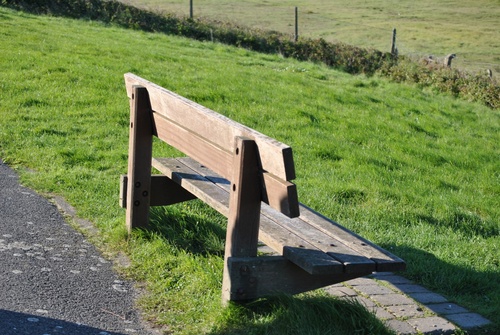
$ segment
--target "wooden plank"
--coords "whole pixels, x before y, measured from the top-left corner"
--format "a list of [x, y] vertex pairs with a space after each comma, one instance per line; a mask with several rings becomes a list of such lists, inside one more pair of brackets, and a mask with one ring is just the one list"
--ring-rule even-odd
[[[165, 175], [151, 175], [151, 185], [150, 206], [165, 206], [195, 199], [197, 198]], [[126, 208], [126, 204], [128, 183], [128, 175], [121, 175], [120, 180], [120, 205], [122, 208]]]
[[[323, 252], [307, 241], [301, 238], [289, 230], [284, 230], [283, 227], [266, 217], [261, 215], [259, 238], [263, 243], [275, 250], [281, 255], [285, 256], [309, 273], [314, 274], [337, 273], [344, 272], [344, 264], [336, 260]], [[325, 260], [328, 259], [328, 268], [325, 267]], [[318, 257], [319, 253], [325, 256]], [[298, 252], [298, 250], [303, 250], [303, 252]]]
[[306, 222], [324, 233], [334, 237], [350, 248], [368, 257], [376, 263], [376, 271], [380, 272], [393, 271], [401, 271], [405, 270], [406, 266], [405, 262], [400, 258], [383, 249], [353, 232], [304, 205], [301, 203], [301, 214], [300, 219]]
[[194, 158], [205, 165], [213, 171], [227, 179], [230, 179], [232, 175], [232, 152], [224, 149], [191, 131], [168, 119], [159, 113], [154, 112], [153, 116], [156, 129], [156, 135], [163, 141], [179, 150], [188, 156]]
[[133, 86], [130, 103], [131, 108], [130, 123], [128, 173], [129, 179], [127, 188], [126, 225], [129, 233], [135, 227], [146, 228], [149, 224], [149, 212], [151, 172], [152, 146], [152, 132], [151, 107], [149, 101], [148, 91], [143, 87]]
[[230, 181], [224, 178], [208, 168], [206, 166], [199, 163], [193, 159], [189, 157], [179, 157], [181, 158], [176, 158], [177, 160], [194, 171], [198, 174], [203, 176], [216, 185], [224, 190], [229, 193], [230, 191], [230, 185], [231, 185]]
[[270, 206], [278, 211], [291, 218], [298, 217], [300, 214], [298, 197], [296, 185], [288, 181], [284, 181], [275, 177], [274, 175], [265, 172], [262, 174], [264, 187], [262, 193], [263, 201]]
[[[197, 157], [200, 162], [219, 175], [227, 179], [231, 179], [233, 166], [232, 161], [232, 152], [224, 150], [224, 149], [171, 121], [158, 113], [154, 112], [153, 117], [157, 132], [160, 139], [191, 157]], [[299, 216], [299, 205], [296, 187], [293, 183], [278, 178], [268, 172], [262, 172], [262, 178], [258, 183], [263, 183], [262, 195], [263, 201], [284, 214], [290, 217], [295, 217]]]
[[331, 275], [311, 275], [285, 258], [280, 256], [260, 256], [262, 257], [240, 258], [228, 258], [228, 266], [232, 283], [232, 288], [228, 295], [230, 300], [235, 301], [245, 301], [267, 296], [274, 295], [278, 292], [290, 294], [297, 294], [359, 277], [370, 274], [372, 272], [365, 272], [353, 274], [342, 273]]
[[153, 167], [180, 185], [189, 192], [213, 208], [226, 217], [229, 215], [229, 196], [228, 192], [218, 187], [213, 187], [213, 183], [207, 181], [207, 179], [201, 176], [195, 171], [185, 166], [182, 162], [175, 159], [161, 158], [153, 158], [152, 163]]
[[374, 262], [368, 258], [345, 245], [333, 236], [324, 233], [299, 218], [291, 219], [277, 213], [268, 207], [263, 206], [262, 211], [262, 215], [267, 217], [285, 229], [291, 231], [317, 248], [342, 263], [345, 268], [344, 272], [348, 273], [352, 273], [370, 271], [374, 271], [376, 267]]
[[[246, 137], [255, 140], [259, 149], [262, 168], [279, 178], [289, 181], [295, 179], [295, 171], [292, 151], [290, 147], [215, 112], [133, 74], [127, 72], [125, 79], [128, 97], [132, 96], [132, 86], [139, 85], [146, 87], [149, 93], [152, 109], [156, 112], [161, 114], [170, 120], [187, 129], [193, 133], [197, 134], [226, 151], [232, 152], [236, 137]], [[192, 156], [192, 157], [203, 164], [207, 164], [202, 160]]]
[[321, 251], [316, 249], [309, 249], [286, 246], [284, 248], [283, 256], [310, 274], [315, 275], [323, 275], [343, 272], [343, 265], [328, 255]]

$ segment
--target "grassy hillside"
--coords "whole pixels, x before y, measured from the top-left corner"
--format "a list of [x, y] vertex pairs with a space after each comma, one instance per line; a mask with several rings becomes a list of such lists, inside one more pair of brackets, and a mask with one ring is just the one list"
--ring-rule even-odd
[[[19, 169], [24, 183], [43, 192], [60, 194], [78, 209], [78, 215], [94, 222], [102, 231], [102, 240], [108, 248], [128, 252], [134, 264], [126, 271], [134, 279], [145, 282], [150, 294], [141, 301], [152, 319], [179, 333], [229, 334], [233, 333], [302, 334], [304, 325], [312, 333], [324, 333], [334, 323], [336, 334], [383, 333], [379, 323], [363, 314], [359, 307], [324, 298], [321, 293], [280, 301], [261, 302], [245, 308], [220, 309], [221, 257], [224, 219], [197, 202], [155, 210], [153, 216], [155, 230], [126, 239], [123, 210], [118, 207], [118, 176], [127, 171], [128, 105], [123, 82], [123, 72], [133, 72], [290, 145], [294, 148], [300, 200], [408, 261], [406, 276], [489, 318], [497, 331], [500, 324], [500, 268], [499, 206], [500, 182], [500, 123], [497, 111], [373, 77], [351, 76], [322, 66], [210, 43], [109, 27], [96, 23], [27, 15], [0, 8], [1, 72], [0, 89], [0, 157]], [[296, 319], [285, 312], [308, 309], [324, 311], [325, 304], [332, 314], [319, 313], [322, 322], [311, 319]], [[350, 320], [335, 312], [347, 308], [357, 316]], [[175, 155], [171, 148], [155, 148], [157, 155]], [[157, 225], [159, 218], [170, 222], [168, 229]]]
[[272, 31], [253, 29], [222, 21], [199, 18], [193, 20], [186, 16], [178, 16], [172, 13], [153, 12], [112, 0], [65, 0], [49, 1], [43, 0], [35, 2], [20, 0], [1, 0], [5, 6], [39, 15], [50, 15], [98, 21], [123, 27], [186, 37], [201, 41], [219, 42], [259, 52], [274, 53], [304, 61], [310, 61], [322, 63], [336, 69], [340, 69], [351, 74], [378, 74], [398, 82], [414, 83], [437, 92], [445, 92], [468, 101], [481, 101], [491, 108], [500, 108], [500, 87], [495, 79], [485, 75], [485, 71], [478, 73], [472, 73], [443, 65], [443, 57], [434, 60], [428, 64], [412, 57], [403, 56], [395, 57], [389, 53], [370, 48], [362, 48], [339, 42], [330, 43], [322, 39], [301, 38], [296, 42], [288, 35]]
[[[244, 25], [294, 34], [294, 6], [299, 7], [299, 35], [307, 37], [316, 38], [321, 37], [329, 41], [338, 41], [363, 47], [371, 47], [384, 51], [390, 51], [392, 28], [398, 28], [398, 47], [401, 54], [419, 57], [431, 55], [442, 57], [450, 53], [455, 53], [459, 56], [454, 62], [456, 67], [484, 73], [487, 68], [491, 68], [499, 79], [500, 69], [500, 19], [500, 7], [497, 0], [449, 0], [445, 1], [423, 0], [419, 1], [401, 0], [335, 0], [280, 0], [258, 1], [220, 0], [194, 1], [194, 15], [233, 21]], [[123, 0], [124, 2], [156, 10], [166, 10], [189, 15], [189, 1], [181, 0]]]

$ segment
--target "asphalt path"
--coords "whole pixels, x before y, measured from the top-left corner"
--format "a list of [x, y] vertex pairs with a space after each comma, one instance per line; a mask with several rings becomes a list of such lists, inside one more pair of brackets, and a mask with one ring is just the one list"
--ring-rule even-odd
[[55, 205], [33, 191], [20, 185], [16, 173], [0, 160], [0, 335], [54, 335], [58, 334], [85, 335], [124, 335], [128, 334], [149, 335], [158, 333], [141, 322], [140, 315], [134, 305], [136, 294], [133, 284], [121, 278], [113, 269], [113, 263], [107, 259], [79, 232], [67, 223]]

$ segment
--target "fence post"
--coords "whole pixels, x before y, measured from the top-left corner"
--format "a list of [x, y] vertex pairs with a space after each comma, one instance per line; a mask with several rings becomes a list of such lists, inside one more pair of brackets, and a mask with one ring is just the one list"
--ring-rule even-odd
[[396, 28], [393, 29], [392, 37], [391, 54], [393, 58], [397, 58], [398, 56], [398, 51], [396, 45]]
[[193, 0], [190, 0], [190, 19], [193, 19]]
[[295, 7], [295, 34], [294, 41], [297, 42], [298, 40], [298, 7]]

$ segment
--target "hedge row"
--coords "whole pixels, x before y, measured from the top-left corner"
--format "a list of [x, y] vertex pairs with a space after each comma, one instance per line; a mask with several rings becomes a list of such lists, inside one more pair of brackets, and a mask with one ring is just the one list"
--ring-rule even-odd
[[0, 0], [3, 6], [34, 13], [100, 21], [119, 25], [123, 27], [183, 36], [199, 40], [215, 40], [222, 43], [233, 45], [264, 53], [279, 53], [285, 56], [307, 61], [322, 62], [329, 66], [354, 74], [364, 73], [368, 75], [381, 74], [399, 82], [413, 82], [426, 87], [430, 87], [442, 92], [447, 92], [470, 101], [480, 101], [492, 108], [500, 108], [500, 87], [496, 82], [485, 76], [475, 75], [448, 68], [430, 68], [402, 57], [395, 59], [388, 53], [384, 53], [377, 50], [360, 48], [340, 43], [329, 43], [322, 39], [310, 39], [302, 38], [295, 43], [290, 36], [281, 33], [247, 28], [223, 22], [181, 17], [166, 13], [160, 14], [141, 9], [113, 0]]

